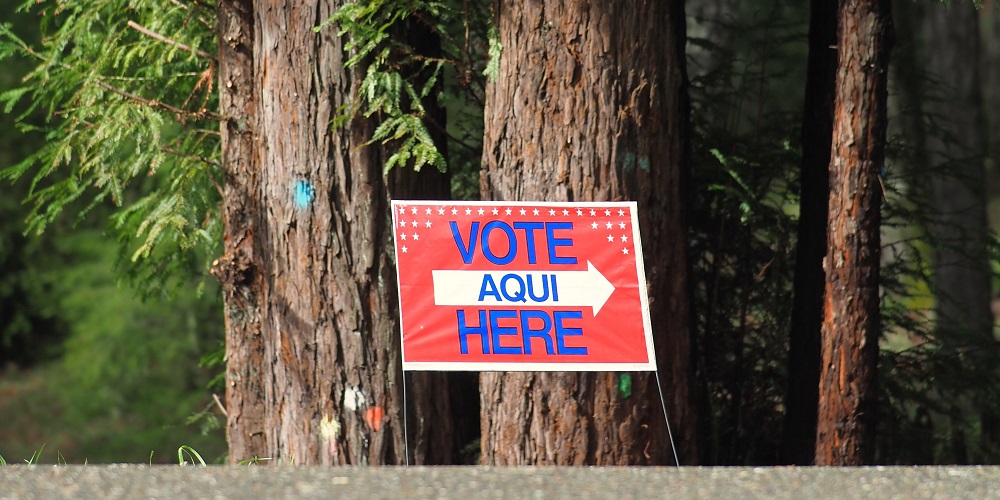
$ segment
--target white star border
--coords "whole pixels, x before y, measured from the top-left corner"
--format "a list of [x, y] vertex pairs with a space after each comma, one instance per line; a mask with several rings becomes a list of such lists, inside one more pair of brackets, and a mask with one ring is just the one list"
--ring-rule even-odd
[[[536, 363], [425, 361], [408, 361], [405, 345], [402, 350], [402, 367], [403, 371], [574, 371], [656, 371], [656, 359], [653, 341], [646, 282], [636, 202], [501, 202], [485, 201], [473, 202], [417, 200], [391, 200], [393, 231], [398, 261], [403, 247], [400, 228], [404, 218], [412, 226], [413, 209], [423, 210], [422, 216], [426, 216], [428, 209], [439, 216], [448, 215], [457, 217], [468, 216], [480, 220], [496, 220], [492, 214], [492, 208], [496, 207], [502, 216], [535, 216], [552, 220], [548, 210], [558, 210], [557, 220], [586, 219], [592, 209], [597, 212], [593, 217], [614, 217], [612, 232], [608, 234], [606, 224], [609, 220], [602, 220], [603, 225], [596, 229], [599, 239], [611, 234], [615, 236], [615, 244], [621, 244], [621, 235], [629, 236], [629, 240], [624, 248], [631, 248], [628, 254], [619, 253], [627, 258], [634, 259], [648, 361], [644, 363]], [[401, 327], [405, 333], [404, 314], [402, 306], [400, 310]], [[478, 216], [478, 210], [481, 206], [488, 215]], [[399, 279], [400, 266], [397, 265], [397, 284], [404, 285]], [[560, 213], [564, 208], [570, 212], [567, 217]], [[602, 210], [611, 210], [613, 215], [605, 215]], [[595, 230], [590, 224], [597, 220], [591, 220], [586, 227]], [[407, 214], [401, 214], [400, 209], [407, 209]], [[512, 214], [505, 213], [507, 208], [511, 208]], [[624, 228], [615, 224], [626, 223]]]
[[465, 218], [476, 220], [492, 220], [516, 217], [520, 220], [529, 220], [535, 218], [546, 220], [579, 220], [592, 229], [605, 232], [601, 237], [606, 238], [608, 243], [620, 245], [620, 255], [631, 256], [639, 246], [637, 212], [636, 202], [558, 202], [464, 201], [393, 200], [391, 204], [394, 235], [397, 256], [408, 253], [420, 239], [419, 229], [431, 229], [435, 226], [430, 217], [446, 217], [452, 220], [459, 220]]

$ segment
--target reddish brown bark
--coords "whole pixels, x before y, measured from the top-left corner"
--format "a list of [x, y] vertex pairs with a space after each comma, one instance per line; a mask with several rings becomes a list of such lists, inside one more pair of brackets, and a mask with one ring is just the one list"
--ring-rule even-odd
[[843, 0], [840, 5], [838, 15], [838, 62], [830, 175], [828, 250], [824, 263], [826, 282], [822, 336], [822, 365], [816, 447], [816, 465], [858, 465], [871, 462], [874, 451], [873, 435], [876, 404], [876, 379], [880, 322], [879, 305], [880, 206], [881, 194], [878, 176], [884, 161], [888, 59], [893, 37], [889, 0]]
[[[661, 376], [682, 464], [697, 462], [695, 420], [691, 392], [691, 348], [683, 190], [688, 116], [684, 62], [684, 18], [682, 1], [610, 3], [573, 0], [517, 1], [505, 0], [495, 3], [496, 22], [503, 48], [497, 81], [488, 85], [481, 193], [484, 199], [511, 200], [579, 201], [633, 199], [639, 203], [652, 320]], [[624, 394], [616, 388], [620, 374], [488, 373], [481, 376], [483, 464], [627, 464], [672, 463], [654, 378], [649, 374], [632, 374], [632, 394]]]
[[261, 253], [255, 237], [256, 219], [260, 211], [258, 197], [253, 195], [260, 180], [260, 170], [253, 149], [253, 137], [249, 131], [255, 128], [256, 112], [254, 108], [252, 48], [253, 30], [252, 12], [249, 3], [234, 1], [221, 1], [218, 5], [219, 31], [218, 57], [219, 61], [220, 115], [231, 118], [221, 124], [222, 161], [225, 183], [223, 187], [224, 253], [213, 265], [213, 273], [220, 279], [224, 296], [226, 329], [226, 382], [227, 436], [231, 461], [270, 456], [264, 438], [264, 375], [258, 368], [263, 365], [264, 352], [261, 334], [261, 315], [260, 292], [263, 288], [263, 278], [255, 261]]
[[[340, 6], [338, 1], [276, 3], [220, 0], [220, 82], [223, 125], [224, 208], [226, 219], [226, 251], [214, 267], [225, 289], [227, 328], [227, 397], [230, 462], [263, 456], [283, 465], [404, 463], [398, 324], [387, 188], [379, 149], [358, 147], [370, 137], [372, 122], [358, 118], [346, 128], [330, 129], [336, 109], [350, 99], [359, 79], [343, 68], [342, 42], [335, 29], [312, 32]], [[446, 398], [431, 398], [422, 392], [439, 391], [443, 383], [429, 374], [414, 385], [413, 451], [417, 463], [448, 461], [451, 449]], [[439, 197], [447, 193], [447, 179], [428, 170], [420, 179], [403, 170], [391, 180], [400, 196]]]

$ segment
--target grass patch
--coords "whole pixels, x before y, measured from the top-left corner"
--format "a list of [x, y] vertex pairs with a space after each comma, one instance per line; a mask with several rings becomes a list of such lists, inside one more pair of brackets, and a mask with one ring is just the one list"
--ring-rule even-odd
[[[10, 457], [16, 461], [25, 456], [28, 464], [140, 463], [155, 464], [171, 464], [170, 457], [180, 441], [189, 443], [183, 447], [200, 463], [206, 463], [205, 457], [210, 457], [212, 462], [219, 461], [226, 453], [224, 434], [219, 429], [204, 435], [197, 423], [187, 424], [186, 416], [198, 411], [202, 407], [178, 408], [175, 415], [164, 415], [158, 411], [143, 411], [142, 407], [126, 407], [106, 408], [96, 413], [73, 408], [58, 386], [61, 376], [57, 366], [44, 366], [32, 370], [17, 372], [7, 372], [0, 376], [0, 423], [0, 466], [9, 463], [2, 457]], [[55, 454], [43, 452], [55, 449]]]

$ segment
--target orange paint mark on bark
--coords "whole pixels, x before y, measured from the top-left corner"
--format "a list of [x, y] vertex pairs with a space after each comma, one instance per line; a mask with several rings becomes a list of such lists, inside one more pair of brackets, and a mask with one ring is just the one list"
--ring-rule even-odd
[[365, 421], [376, 431], [380, 430], [381, 422], [384, 416], [384, 412], [381, 407], [376, 406], [366, 410]]

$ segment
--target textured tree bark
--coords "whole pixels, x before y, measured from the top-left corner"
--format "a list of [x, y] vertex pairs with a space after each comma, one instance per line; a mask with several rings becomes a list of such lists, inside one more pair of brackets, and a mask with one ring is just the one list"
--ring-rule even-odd
[[[683, 464], [697, 461], [696, 426], [691, 389], [692, 370], [683, 187], [685, 180], [688, 114], [684, 60], [685, 21], [682, 2], [615, 3], [551, 0], [528, 2], [501, 0], [493, 6], [503, 51], [497, 81], [488, 87], [481, 193], [484, 199], [507, 200], [583, 201], [633, 199], [638, 200], [655, 343], [669, 413]], [[652, 374], [633, 374], [631, 395], [617, 389], [621, 374], [487, 373], [481, 376], [482, 432], [482, 463], [501, 465], [544, 464], [630, 464], [673, 463]]]
[[814, 462], [820, 367], [820, 336], [823, 319], [823, 296], [826, 282], [822, 262], [827, 250], [826, 234], [830, 175], [829, 169], [832, 135], [834, 92], [837, 64], [837, 2], [813, 0], [810, 7], [809, 54], [802, 131], [802, 158], [800, 180], [800, 207], [789, 350], [788, 381], [786, 396], [786, 411], [782, 438], [781, 461], [786, 464], [810, 465]]
[[[223, 160], [225, 172], [226, 252], [214, 268], [225, 289], [227, 328], [227, 397], [230, 462], [264, 456], [274, 463], [304, 465], [403, 463], [404, 446], [396, 289], [387, 183], [383, 176], [380, 149], [359, 147], [369, 138], [373, 123], [359, 117], [346, 128], [330, 129], [337, 108], [349, 100], [359, 79], [343, 68], [343, 47], [335, 29], [312, 32], [340, 6], [338, 1], [276, 3], [224, 0], [220, 1], [220, 84], [223, 115]], [[442, 389], [429, 374], [414, 386], [414, 458], [418, 464], [450, 461], [451, 443], [446, 398], [432, 398], [423, 393]], [[399, 171], [389, 180], [400, 196], [440, 197], [447, 194], [447, 178], [429, 170], [422, 175]]]
[[830, 174], [830, 199], [828, 221], [828, 251], [824, 261], [826, 280], [822, 334], [822, 369], [819, 388], [819, 408], [815, 459], [817, 465], [861, 465], [874, 459], [874, 420], [877, 400], [876, 383], [880, 323], [879, 302], [880, 209], [881, 197], [878, 175], [883, 164], [887, 115], [887, 78], [889, 55], [893, 37], [889, 0], [843, 0], [838, 9], [838, 61]]
[[219, 35], [218, 53], [220, 114], [229, 118], [220, 125], [224, 184], [223, 188], [224, 254], [213, 264], [213, 273], [220, 279], [224, 296], [226, 332], [226, 387], [227, 433], [231, 461], [270, 456], [265, 442], [264, 405], [264, 350], [261, 332], [261, 300], [264, 289], [264, 280], [255, 261], [262, 254], [255, 236], [260, 207], [256, 192], [261, 175], [254, 149], [252, 130], [256, 128], [256, 112], [254, 107], [252, 46], [253, 32], [252, 10], [248, 2], [223, 0], [218, 3]]

